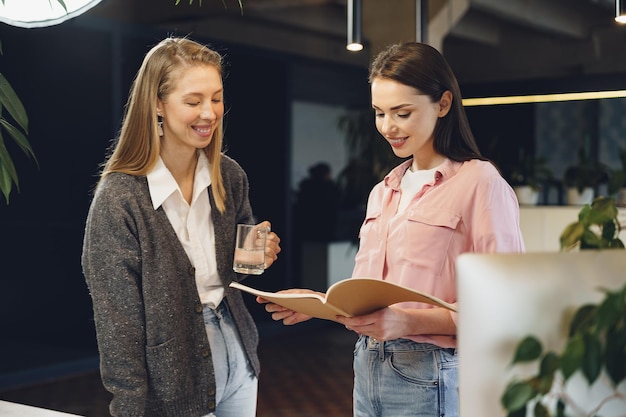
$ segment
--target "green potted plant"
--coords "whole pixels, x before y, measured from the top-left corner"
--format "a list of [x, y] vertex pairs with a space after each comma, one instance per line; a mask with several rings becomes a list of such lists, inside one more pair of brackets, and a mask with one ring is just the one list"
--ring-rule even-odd
[[606, 166], [598, 161], [592, 159], [583, 146], [578, 150], [578, 156], [577, 163], [568, 167], [565, 171], [563, 180], [567, 193], [567, 202], [571, 205], [582, 205], [592, 203], [597, 187], [602, 183], [608, 181], [608, 170]]
[[560, 243], [562, 250], [571, 250], [576, 248], [583, 249], [612, 249], [614, 248], [623, 249], [624, 245], [619, 236], [621, 230], [621, 226], [618, 217], [618, 212], [615, 200], [611, 197], [599, 197], [593, 200], [592, 205], [586, 205], [580, 210], [577, 221], [570, 224], [565, 228], [560, 237]]
[[[603, 405], [612, 399], [624, 397], [617, 388], [626, 378], [626, 284], [622, 288], [614, 291], [604, 290], [605, 298], [598, 304], [585, 304], [576, 311], [570, 324], [567, 342], [562, 352], [544, 352], [542, 342], [533, 336], [526, 337], [519, 344], [514, 355], [513, 364], [539, 362], [539, 372], [530, 378], [509, 384], [501, 398], [501, 402], [510, 417], [526, 417], [529, 408], [533, 417], [597, 416]], [[608, 378], [607, 384], [612, 392], [593, 406], [593, 413], [587, 414], [581, 411], [581, 404], [577, 404], [577, 398], [573, 398], [565, 393], [565, 386], [576, 373], [581, 373], [590, 387], [601, 378]]]
[[[626, 284], [620, 289], [612, 291], [603, 288], [604, 298], [600, 303], [580, 306], [575, 312], [568, 326], [569, 330], [564, 348], [561, 352], [544, 351], [542, 342], [532, 335], [526, 337], [517, 345], [512, 362], [513, 365], [534, 363], [539, 365], [537, 374], [521, 380], [514, 380], [506, 387], [500, 402], [510, 417], [524, 417], [528, 415], [536, 417], [599, 416], [603, 406], [611, 400], [626, 400], [618, 388], [626, 379]], [[625, 248], [618, 236], [621, 229], [614, 199], [607, 197], [599, 197], [581, 210], [577, 221], [567, 226], [560, 238], [562, 251], [575, 248], [586, 249]], [[603, 380], [603, 397], [595, 404], [578, 404], [577, 399], [566, 392], [567, 385], [575, 374], [581, 375], [590, 387], [598, 381]], [[582, 410], [593, 406], [591, 414]]]
[[525, 205], [537, 205], [540, 192], [547, 183], [553, 179], [553, 173], [549, 168], [545, 158], [529, 154], [524, 148], [520, 148], [518, 154], [518, 159], [510, 174], [510, 184], [514, 189], [520, 204]]
[[626, 207], [626, 148], [620, 148], [619, 152], [619, 156], [621, 164], [621, 169], [617, 169], [609, 171], [608, 192], [611, 195], [615, 195], [618, 204]]

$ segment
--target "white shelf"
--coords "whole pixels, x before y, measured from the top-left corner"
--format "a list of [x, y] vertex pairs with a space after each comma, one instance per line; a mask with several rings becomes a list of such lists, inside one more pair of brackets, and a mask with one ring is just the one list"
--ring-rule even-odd
[[[559, 239], [561, 234], [567, 225], [576, 221], [582, 206], [522, 206], [520, 209], [520, 225], [526, 246], [526, 252], [533, 252], [560, 251], [560, 243]], [[626, 225], [626, 209], [623, 208], [619, 210], [619, 220], [622, 225]], [[623, 229], [620, 235], [621, 240], [626, 240], [626, 233]]]
[[0, 400], [0, 416], [5, 417], [78, 417], [78, 415], [65, 413], [39, 408], [3, 401]]

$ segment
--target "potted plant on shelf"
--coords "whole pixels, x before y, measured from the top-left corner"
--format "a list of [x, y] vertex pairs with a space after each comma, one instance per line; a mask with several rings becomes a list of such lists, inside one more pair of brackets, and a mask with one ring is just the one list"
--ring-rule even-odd
[[617, 204], [622, 206], [626, 206], [626, 148], [620, 148], [619, 155], [621, 163], [621, 169], [617, 169], [609, 171], [608, 192], [611, 195], [615, 195], [616, 197]]
[[578, 154], [578, 159], [577, 163], [568, 167], [565, 171], [563, 181], [567, 194], [567, 203], [571, 205], [579, 205], [590, 204], [593, 200], [597, 188], [600, 184], [608, 181], [608, 170], [606, 166], [598, 161], [592, 160], [584, 148], [580, 147]]
[[593, 200], [592, 205], [586, 205], [580, 210], [577, 221], [570, 224], [565, 228], [560, 237], [560, 245], [563, 250], [571, 250], [576, 248], [583, 249], [611, 249], [615, 248], [624, 249], [624, 245], [619, 236], [621, 229], [621, 225], [618, 219], [618, 211], [615, 200], [611, 197], [599, 197]]
[[520, 148], [516, 165], [513, 168], [510, 175], [510, 182], [517, 196], [518, 200], [521, 205], [537, 205], [539, 198], [539, 193], [547, 183], [551, 181], [553, 177], [553, 173], [548, 167], [545, 158], [540, 157], [529, 154], [524, 148]]
[[[514, 380], [506, 387], [500, 402], [510, 417], [523, 417], [530, 415], [535, 417], [598, 416], [604, 406], [611, 401], [622, 401], [626, 407], [626, 399], [619, 387], [626, 381], [626, 283], [622, 288], [612, 291], [604, 289], [604, 298], [600, 303], [582, 305], [574, 313], [568, 326], [569, 330], [563, 350], [559, 353], [551, 351], [545, 352], [541, 341], [531, 335], [524, 337], [517, 346], [511, 364], [537, 363], [539, 368], [536, 374], [522, 380]], [[567, 226], [560, 238], [562, 250], [581, 249], [604, 249], [609, 248], [624, 249], [624, 244], [619, 238], [620, 226], [615, 200], [609, 197], [600, 197], [581, 209], [578, 221]], [[567, 389], [575, 375], [581, 376], [590, 388], [594, 384], [594, 390], [601, 395], [595, 404], [579, 403], [580, 399], [568, 394]]]

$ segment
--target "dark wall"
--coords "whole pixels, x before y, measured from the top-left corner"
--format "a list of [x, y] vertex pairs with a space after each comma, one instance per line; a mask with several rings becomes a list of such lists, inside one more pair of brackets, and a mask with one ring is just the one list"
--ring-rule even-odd
[[[26, 107], [30, 124], [28, 137], [38, 160], [38, 166], [27, 159], [5, 134], [5, 139], [16, 164], [20, 180], [20, 192], [11, 193], [10, 204], [0, 203], [0, 328], [3, 334], [0, 346], [0, 375], [50, 364], [56, 361], [92, 356], [97, 353], [93, 328], [91, 302], [81, 271], [80, 260], [84, 224], [97, 174], [111, 140], [116, 135], [129, 87], [146, 51], [166, 34], [98, 27], [70, 23], [50, 28], [25, 30], [2, 25], [0, 31], [4, 54], [0, 63], [0, 70], [8, 79]], [[238, 52], [236, 47], [222, 47], [228, 57], [226, 135], [227, 153], [239, 161], [250, 176], [252, 204], [259, 219], [271, 219], [278, 233], [285, 229], [285, 179], [287, 175], [287, 130], [283, 122], [288, 116], [285, 64], [274, 58]], [[279, 263], [266, 275], [280, 281], [285, 273], [285, 267]], [[26, 359], [14, 359], [26, 349], [37, 353]], [[53, 352], [70, 351], [62, 359]], [[262, 68], [253, 73], [250, 68]]]
[[523, 148], [530, 154], [534, 154], [535, 148], [534, 140], [535, 136], [534, 127], [535, 120], [533, 103], [516, 105], [487, 106], [467, 107], [466, 112], [474, 135], [482, 154], [496, 163], [501, 170], [505, 178], [509, 178], [513, 166], [517, 163], [519, 149]]
[[[20, 181], [20, 192], [12, 192], [9, 205], [0, 202], [0, 325], [3, 340], [0, 346], [0, 373], [48, 364], [59, 350], [71, 349], [76, 357], [92, 355], [95, 349], [91, 317], [91, 302], [80, 270], [80, 259], [83, 229], [89, 202], [89, 193], [106, 146], [114, 131], [111, 125], [112, 105], [112, 84], [110, 67], [111, 39], [105, 32], [62, 26], [48, 29], [26, 30], [1, 25], [0, 32], [3, 48], [0, 70], [10, 82], [25, 106], [29, 117], [29, 139], [38, 160], [38, 166], [25, 158], [7, 135], [2, 134], [16, 164]], [[26, 360], [17, 359], [22, 352], [33, 350]]]

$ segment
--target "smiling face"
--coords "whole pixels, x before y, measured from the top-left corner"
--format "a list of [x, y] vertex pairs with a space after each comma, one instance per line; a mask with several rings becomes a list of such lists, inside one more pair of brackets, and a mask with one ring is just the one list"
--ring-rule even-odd
[[169, 149], [188, 150], [194, 152], [198, 149], [204, 148], [210, 144], [215, 131], [221, 122], [224, 113], [223, 86], [220, 74], [214, 66], [208, 65], [196, 65], [184, 67], [177, 71], [180, 78], [176, 80], [173, 88], [164, 101], [157, 100], [157, 112], [163, 117], [163, 139], [162, 146]]
[[427, 169], [432, 168], [431, 163], [436, 165], [443, 158], [435, 152], [433, 144], [435, 127], [439, 118], [445, 116], [450, 109], [451, 97], [450, 92], [445, 92], [439, 102], [433, 102], [429, 96], [421, 94], [411, 87], [386, 78], [376, 78], [371, 82], [372, 106], [375, 112], [377, 129], [388, 142], [397, 156], [402, 158], [413, 156], [420, 169]]

